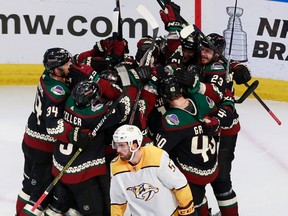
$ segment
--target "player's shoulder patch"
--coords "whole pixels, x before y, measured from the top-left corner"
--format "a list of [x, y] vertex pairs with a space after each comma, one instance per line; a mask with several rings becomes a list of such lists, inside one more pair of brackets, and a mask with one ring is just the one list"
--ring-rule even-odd
[[165, 118], [166, 122], [170, 125], [179, 125], [180, 121], [179, 122], [179, 117], [176, 115], [178, 114], [172, 113], [165, 116]]
[[215, 106], [215, 102], [210, 98], [207, 96], [206, 95], [206, 100], [209, 107], [209, 108], [213, 108]]
[[97, 112], [95, 111], [99, 110], [103, 109], [104, 105], [105, 104], [100, 103], [100, 104], [91, 105], [91, 109], [93, 112]]
[[191, 113], [181, 109], [175, 108], [175, 109], [173, 108], [166, 112], [163, 117], [164, 118], [163, 121], [164, 125], [163, 125], [166, 129], [167, 130], [172, 130], [178, 128], [185, 127], [193, 124], [199, 121], [191, 114]]
[[65, 95], [66, 92], [65, 91], [62, 86], [58, 85], [56, 85], [52, 87], [51, 90], [52, 93], [59, 96], [61, 95]]
[[219, 62], [216, 62], [212, 64], [211, 67], [212, 70], [221, 70], [225, 69], [223, 65]]

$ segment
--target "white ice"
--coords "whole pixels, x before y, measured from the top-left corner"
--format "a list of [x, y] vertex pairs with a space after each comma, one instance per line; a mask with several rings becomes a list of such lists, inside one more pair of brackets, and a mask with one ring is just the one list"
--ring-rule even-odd
[[[288, 144], [286, 132], [288, 136], [288, 103], [284, 102], [264, 101], [270, 109], [283, 123], [280, 127], [260, 104], [256, 99], [249, 98], [243, 103], [236, 106], [238, 110], [242, 127], [239, 137], [236, 150], [236, 158], [234, 159], [232, 176], [234, 188], [238, 197], [240, 215], [245, 216], [279, 216], [288, 215], [288, 175]], [[0, 152], [1, 158], [0, 169], [1, 175], [0, 194], [0, 216], [11, 216], [15, 215], [15, 204], [16, 198], [21, 186], [23, 167], [23, 156], [21, 148], [21, 144], [24, 130], [28, 117], [33, 107], [35, 90], [36, 86], [0, 86]], [[209, 185], [207, 188], [207, 196], [214, 213], [218, 210], [216, 202]], [[165, 205], [165, 201], [163, 201], [163, 206]]]

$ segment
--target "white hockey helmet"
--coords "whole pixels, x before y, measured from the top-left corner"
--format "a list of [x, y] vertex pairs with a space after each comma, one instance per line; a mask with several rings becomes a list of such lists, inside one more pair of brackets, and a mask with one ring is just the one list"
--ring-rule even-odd
[[[125, 124], [116, 129], [116, 130], [113, 135], [113, 139], [112, 146], [114, 149], [117, 149], [117, 147], [115, 144], [115, 142], [127, 142], [129, 147], [130, 151], [133, 152], [137, 151], [140, 147], [142, 143], [143, 137], [141, 130], [136, 126], [135, 125], [131, 125]], [[133, 150], [131, 149], [132, 145], [135, 141], [136, 139], [138, 146], [136, 150]]]

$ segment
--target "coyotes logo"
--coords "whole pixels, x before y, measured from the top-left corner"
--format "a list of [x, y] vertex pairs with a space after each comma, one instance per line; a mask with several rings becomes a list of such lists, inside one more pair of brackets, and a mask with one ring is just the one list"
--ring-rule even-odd
[[129, 187], [126, 189], [132, 191], [135, 195], [136, 198], [139, 199], [146, 201], [147, 201], [153, 198], [155, 194], [159, 192], [159, 188], [155, 187], [152, 185], [148, 183], [143, 183], [136, 186], [130, 187]]

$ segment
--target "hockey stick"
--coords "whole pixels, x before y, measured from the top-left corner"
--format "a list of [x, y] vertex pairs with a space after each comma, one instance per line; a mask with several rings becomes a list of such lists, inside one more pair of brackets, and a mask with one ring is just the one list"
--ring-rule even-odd
[[241, 96], [239, 99], [235, 100], [235, 103], [242, 103], [249, 95], [253, 93], [253, 92], [258, 86], [259, 82], [260, 81], [256, 80], [249, 86], [248, 87], [245, 91]]
[[189, 25], [185, 27], [180, 31], [180, 34], [181, 38], [185, 39], [186, 38], [191, 34], [194, 32], [194, 28], [193, 25]]
[[[142, 15], [145, 19], [151, 26], [153, 31], [152, 42], [150, 46], [141, 59], [139, 63], [140, 66], [146, 65], [147, 67], [150, 63], [155, 44], [159, 29], [159, 27], [158, 23], [155, 18], [149, 11], [145, 6], [141, 5], [140, 4], [137, 8], [137, 12]], [[143, 87], [143, 86], [142, 82], [137, 93], [133, 108], [132, 107], [131, 116], [129, 120], [129, 124], [132, 125], [135, 117], [135, 115], [140, 97]]]
[[60, 173], [56, 176], [52, 182], [46, 189], [39, 199], [36, 202], [33, 206], [31, 211], [33, 212], [40, 206], [43, 201], [51, 191], [53, 188], [58, 182], [63, 175], [64, 173], [71, 165], [82, 151], [83, 150], [82, 148], [78, 148], [78, 149], [72, 157], [68, 162], [63, 168]]
[[165, 8], [165, 3], [161, 0], [157, 0], [157, 1], [163, 11]]
[[226, 80], [228, 80], [230, 68], [231, 56], [231, 54], [233, 42], [234, 28], [235, 18], [237, 6], [237, 0], [235, 0], [235, 4], [234, 9], [233, 19], [231, 33], [229, 48], [228, 56], [227, 65], [226, 76]]
[[116, 6], [113, 11], [114, 28], [114, 33], [118, 33], [119, 36], [122, 40], [123, 36], [122, 25], [122, 20], [120, 6], [120, 0], [116, 0]]
[[143, 16], [147, 22], [151, 25], [153, 33], [152, 38], [152, 42], [149, 48], [144, 55], [140, 61], [140, 66], [145, 65], [149, 65], [151, 59], [155, 44], [159, 29], [159, 27], [158, 23], [155, 18], [144, 5], [139, 5], [137, 8], [137, 12]]
[[[252, 93], [253, 95], [260, 103], [270, 115], [278, 124], [279, 125], [283, 124], [282, 123], [272, 111], [256, 93], [254, 90]], [[248, 87], [250, 86], [246, 83], [243, 84], [247, 87]]]
[[[195, 31], [199, 33], [202, 37], [208, 43], [211, 48], [212, 49], [217, 53], [222, 61], [226, 64], [228, 63], [227, 59], [223, 56], [223, 54], [218, 51], [215, 47], [204, 34], [194, 23], [193, 27], [194, 26]], [[253, 95], [263, 107], [270, 115], [278, 124], [279, 125], [281, 125], [281, 122], [271, 110], [258, 95], [254, 90], [252, 93]], [[248, 88], [250, 86], [246, 83], [243, 84]]]

